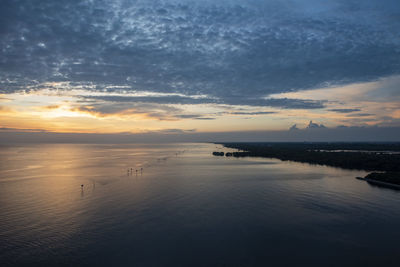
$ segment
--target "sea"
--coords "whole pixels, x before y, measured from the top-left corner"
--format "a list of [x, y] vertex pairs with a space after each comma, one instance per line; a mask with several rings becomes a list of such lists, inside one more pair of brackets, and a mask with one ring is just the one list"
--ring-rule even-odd
[[0, 266], [399, 266], [400, 245], [400, 191], [375, 186], [354, 177], [367, 175], [363, 170], [351, 170], [265, 158], [241, 158], [212, 156], [213, 151], [233, 151], [211, 143], [176, 143], [172, 144], [36, 144], [0, 145]]

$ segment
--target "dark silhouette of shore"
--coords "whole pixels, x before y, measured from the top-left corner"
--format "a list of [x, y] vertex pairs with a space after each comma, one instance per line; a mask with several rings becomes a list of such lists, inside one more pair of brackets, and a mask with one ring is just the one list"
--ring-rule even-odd
[[372, 172], [367, 175], [363, 178], [361, 177], [357, 177], [357, 179], [364, 180], [371, 184], [375, 185], [400, 189], [400, 172], [384, 172], [380, 173], [376, 172]]
[[400, 143], [222, 143], [225, 147], [241, 150], [228, 156], [237, 157], [256, 157], [277, 158], [285, 161], [287, 160], [299, 162], [339, 167], [347, 169], [354, 169], [370, 171], [381, 171], [400, 172]]

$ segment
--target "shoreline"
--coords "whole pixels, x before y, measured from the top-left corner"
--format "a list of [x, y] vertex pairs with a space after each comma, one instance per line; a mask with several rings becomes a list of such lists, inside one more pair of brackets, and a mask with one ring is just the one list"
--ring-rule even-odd
[[[353, 152], [338, 152], [332, 153], [331, 150], [338, 149], [353, 149], [354, 144], [310, 143], [223, 143], [217, 143], [227, 148], [233, 148], [240, 151], [229, 153], [229, 156], [238, 157], [251, 157], [276, 158], [285, 161], [290, 161], [328, 166], [354, 170], [361, 170], [371, 172], [377, 171], [380, 172], [400, 172], [400, 154], [384, 154], [379, 152], [375, 153]], [[383, 144], [375, 144], [375, 146], [379, 146], [382, 151], [388, 149], [387, 145]], [[368, 144], [357, 144], [359, 150], [370, 145]], [[393, 151], [398, 151], [398, 147]]]
[[[390, 154], [380, 153], [389, 148], [384, 144], [380, 146], [378, 151], [370, 152], [338, 152], [332, 153], [332, 149], [353, 149], [352, 144], [332, 144], [328, 143], [310, 144], [299, 143], [295, 144], [283, 143], [276, 144], [270, 143], [219, 143], [227, 148], [234, 148], [240, 151], [226, 153], [222, 152], [212, 152], [215, 156], [238, 157], [250, 157], [275, 158], [284, 161], [289, 161], [335, 167], [352, 170], [360, 170], [370, 172], [364, 177], [356, 177], [357, 179], [362, 180], [374, 185], [387, 187], [395, 189], [400, 189], [400, 155], [396, 153]], [[360, 149], [364, 149], [363, 144], [357, 144]], [[369, 143], [364, 146], [368, 147]]]
[[400, 189], [400, 185], [392, 183], [384, 182], [375, 179], [371, 179], [363, 177], [356, 177], [356, 179], [365, 181], [374, 185], [382, 186], [387, 187], [398, 189]]

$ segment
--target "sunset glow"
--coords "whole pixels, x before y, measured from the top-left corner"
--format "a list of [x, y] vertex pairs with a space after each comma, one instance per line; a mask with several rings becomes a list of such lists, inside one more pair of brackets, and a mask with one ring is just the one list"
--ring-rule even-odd
[[[51, 3], [43, 3], [41, 10], [29, 5], [22, 9], [10, 6], [15, 16], [7, 16], [6, 33], [1, 37], [2, 59], [0, 74], [0, 132], [115, 133], [209, 133], [259, 131], [270, 132], [307, 129], [312, 121], [326, 130], [341, 127], [380, 128], [387, 133], [400, 126], [399, 59], [398, 46], [400, 39], [390, 30], [399, 26], [399, 22], [386, 14], [392, 10], [385, 7], [372, 11], [368, 8], [360, 9], [359, 17], [375, 17], [375, 24], [354, 20], [349, 16], [335, 16], [343, 10], [337, 5], [318, 6], [310, 9], [307, 4], [295, 3], [295, 10], [284, 5], [253, 2], [237, 4], [225, 2], [215, 6], [205, 1], [188, 5], [164, 2], [157, 4], [141, 1], [133, 5], [118, 0], [96, 5], [91, 1], [83, 1], [78, 9], [65, 10], [61, 3], [55, 10]], [[287, 25], [280, 16], [272, 16], [281, 12], [292, 22]], [[60, 14], [50, 20], [46, 10]], [[41, 18], [38, 24], [27, 22], [31, 19]], [[26, 18], [26, 21], [15, 22], [16, 17]], [[208, 15], [221, 13], [224, 18]]]

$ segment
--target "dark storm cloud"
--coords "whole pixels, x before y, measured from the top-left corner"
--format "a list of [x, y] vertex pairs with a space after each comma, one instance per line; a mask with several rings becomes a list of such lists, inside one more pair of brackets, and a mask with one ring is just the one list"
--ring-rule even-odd
[[[20, 90], [39, 89], [43, 82], [69, 81], [73, 85], [88, 85], [89, 90], [110, 92], [139, 90], [143, 91], [180, 93], [186, 95], [208, 95], [211, 103], [217, 98], [219, 103], [290, 108], [322, 108], [322, 103], [281, 100], [258, 100], [264, 95], [332, 85], [371, 80], [400, 73], [400, 34], [400, 3], [396, 0], [381, 1], [375, 0], [357, 1], [353, 0], [263, 1], [259, 0], [247, 1], [185, 1], [181, 0], [147, 1], [122, 0], [108, 1], [95, 0], [89, 1], [68, 0], [50, 1], [17, 1], [3, 0], [0, 7], [0, 92], [9, 93]], [[169, 98], [169, 102], [196, 104], [205, 100], [182, 98], [173, 100]]]

